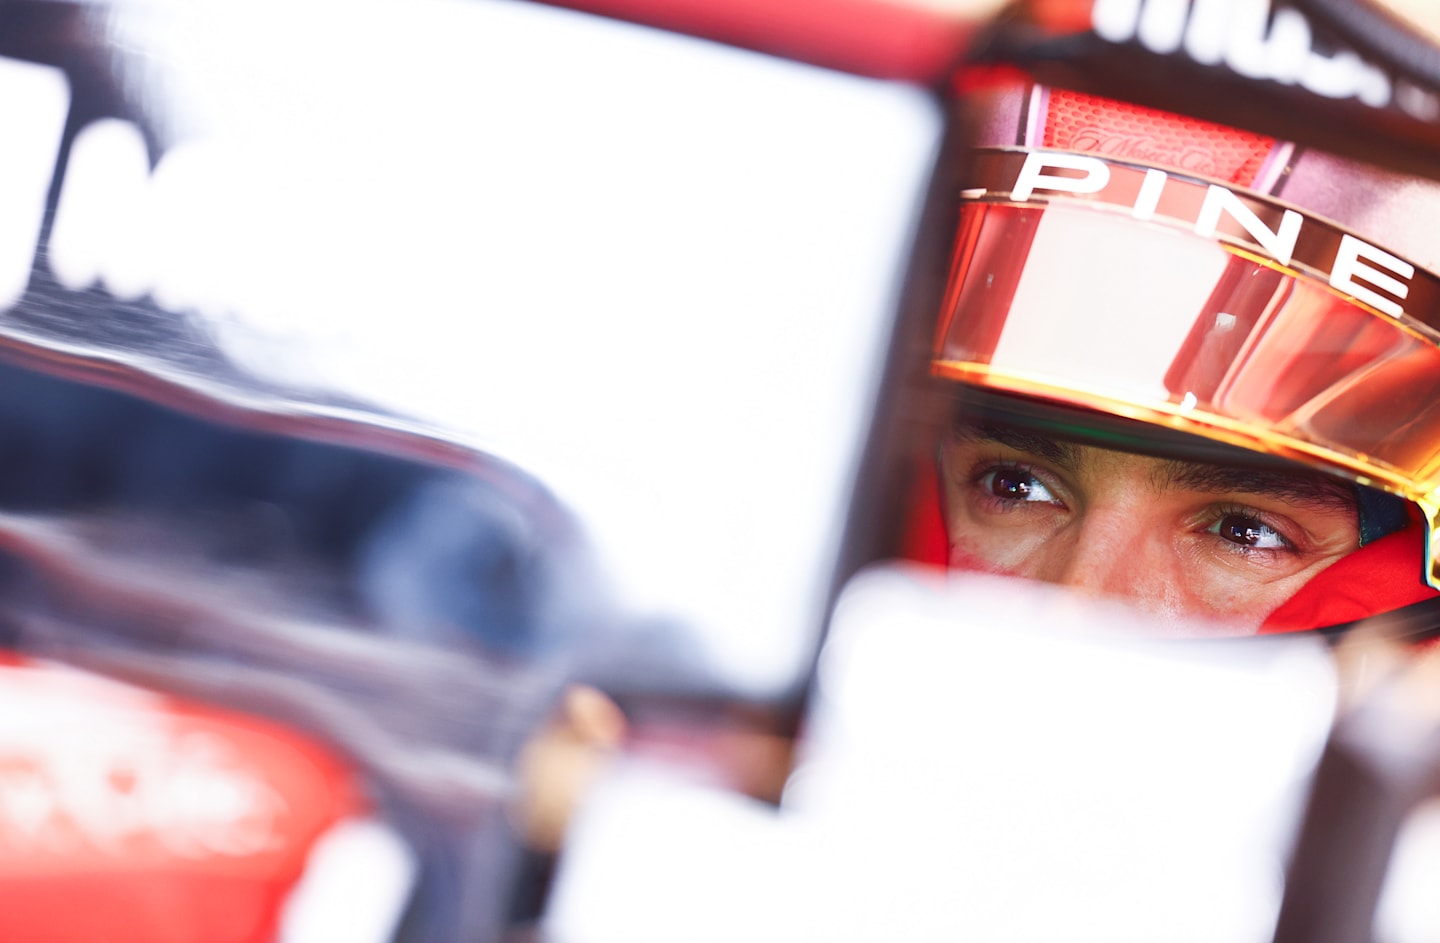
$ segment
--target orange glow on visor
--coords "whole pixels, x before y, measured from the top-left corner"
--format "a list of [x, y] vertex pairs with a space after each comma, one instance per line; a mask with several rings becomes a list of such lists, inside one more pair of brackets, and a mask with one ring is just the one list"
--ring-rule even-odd
[[1161, 222], [1141, 222], [1092, 203], [1056, 201], [1046, 203], [968, 202], [963, 208], [933, 367], [939, 376], [1155, 423], [1268, 454], [1298, 460], [1401, 495], [1422, 507], [1431, 525], [1425, 572], [1431, 585], [1440, 588], [1434, 557], [1440, 508], [1440, 346], [1408, 318], [1392, 317], [1341, 293], [1310, 273], [1285, 267], [1248, 248]]

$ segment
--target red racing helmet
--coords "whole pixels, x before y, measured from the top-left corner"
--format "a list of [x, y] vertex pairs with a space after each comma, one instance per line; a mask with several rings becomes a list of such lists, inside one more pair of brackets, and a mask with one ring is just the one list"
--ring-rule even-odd
[[[1355, 491], [1360, 544], [1269, 614], [1262, 632], [1339, 626], [1387, 612], [1440, 613], [1434, 533], [1440, 522], [1440, 277], [1440, 243], [1432, 235], [1440, 191], [1437, 183], [1279, 138], [1088, 93], [1047, 86], [1014, 69], [994, 66], [962, 72], [964, 135], [967, 151], [957, 183], [958, 214], [928, 372], [954, 394], [963, 411], [1109, 448], [1226, 465], [1300, 468], [1344, 479]], [[913, 556], [949, 558], [940, 491], [930, 479], [911, 531]]]

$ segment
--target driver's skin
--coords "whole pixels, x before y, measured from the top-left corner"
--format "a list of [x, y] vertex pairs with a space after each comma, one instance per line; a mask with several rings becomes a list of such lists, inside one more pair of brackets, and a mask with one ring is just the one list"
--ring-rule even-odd
[[1097, 594], [1124, 597], [1165, 616], [1222, 620], [1240, 629], [1254, 629], [1316, 574], [1359, 546], [1358, 505], [1352, 486], [1320, 473], [1267, 471], [1176, 461], [1105, 449], [989, 424], [958, 426], [940, 451], [952, 567], [1033, 578]]

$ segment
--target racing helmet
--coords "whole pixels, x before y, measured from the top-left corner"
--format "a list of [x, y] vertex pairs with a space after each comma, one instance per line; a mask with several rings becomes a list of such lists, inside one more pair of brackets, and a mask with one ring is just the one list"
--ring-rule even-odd
[[[1432, 237], [1440, 185], [1271, 136], [1038, 82], [1014, 69], [991, 69], [966, 73], [962, 122], [967, 151], [956, 187], [959, 208], [929, 361], [930, 378], [953, 393], [966, 416], [1015, 424], [1106, 448], [1226, 466], [1315, 470], [1348, 482], [1358, 510], [1359, 544], [1268, 615], [1260, 631], [1328, 628], [1399, 610], [1438, 625], [1440, 576], [1433, 535], [1440, 522], [1440, 277], [1440, 242]], [[912, 544], [930, 543], [930, 558], [947, 538], [933, 499], [912, 525]], [[923, 489], [943, 503], [932, 481]]]

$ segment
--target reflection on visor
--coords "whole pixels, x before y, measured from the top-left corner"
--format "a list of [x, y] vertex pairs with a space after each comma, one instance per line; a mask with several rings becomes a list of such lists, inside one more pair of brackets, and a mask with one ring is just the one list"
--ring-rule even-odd
[[942, 376], [1149, 420], [1283, 457], [1310, 458], [1418, 501], [1429, 513], [1440, 472], [1440, 349], [1395, 320], [1363, 308], [1321, 283], [1266, 263], [1211, 239], [1085, 207], [970, 204], [962, 212], [955, 270], [939, 334], [935, 371]]

